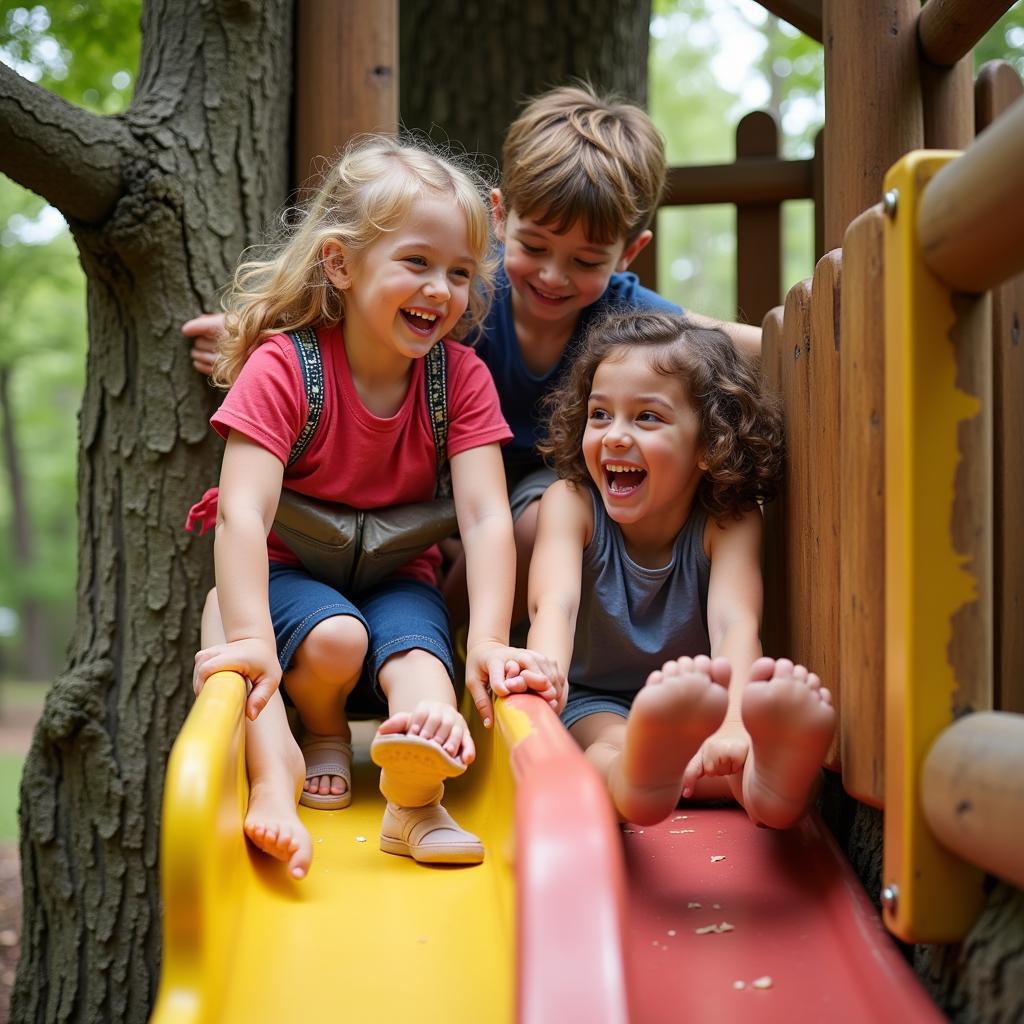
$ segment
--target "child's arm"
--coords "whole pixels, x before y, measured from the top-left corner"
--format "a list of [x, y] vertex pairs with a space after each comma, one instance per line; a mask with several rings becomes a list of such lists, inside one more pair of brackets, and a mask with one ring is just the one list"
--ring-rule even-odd
[[705, 315], [687, 310], [685, 314], [688, 319], [700, 326], [719, 329], [729, 336], [737, 350], [748, 360], [760, 360], [761, 352], [762, 332], [760, 327], [753, 325], [734, 322], [719, 321]]
[[[589, 496], [583, 488], [574, 488], [565, 481], [558, 481], [546, 490], [540, 505], [537, 534], [530, 568], [529, 587], [530, 629], [527, 647], [544, 654], [555, 662], [562, 676], [566, 676], [570, 666], [581, 593], [582, 555], [593, 531], [593, 514]], [[563, 707], [566, 694], [563, 686], [559, 702]]]
[[216, 537], [214, 548], [217, 590], [226, 641], [197, 654], [196, 684], [200, 685], [216, 671], [237, 670], [253, 684], [245, 706], [249, 719], [255, 719], [280, 683], [281, 673], [269, 608], [266, 539], [275, 515], [283, 478], [283, 465], [277, 457], [236, 431], [231, 431], [226, 445], [221, 470]]
[[709, 520], [706, 534], [711, 565], [708, 599], [708, 624], [712, 658], [725, 658], [731, 665], [728, 711], [720, 728], [707, 739], [686, 769], [683, 782], [683, 796], [689, 796], [701, 776], [727, 776], [742, 770], [749, 748], [749, 738], [742, 723], [740, 710], [743, 691], [749, 680], [752, 667], [761, 654], [759, 633], [763, 601], [761, 562], [762, 515], [758, 507], [737, 520], [728, 520], [723, 527]]
[[489, 728], [494, 714], [487, 687], [499, 685], [504, 678], [515, 573], [515, 553], [511, 517], [499, 444], [488, 444], [464, 451], [450, 458], [452, 483], [460, 535], [465, 553], [468, 598], [470, 611], [467, 642], [466, 682], [484, 725]]

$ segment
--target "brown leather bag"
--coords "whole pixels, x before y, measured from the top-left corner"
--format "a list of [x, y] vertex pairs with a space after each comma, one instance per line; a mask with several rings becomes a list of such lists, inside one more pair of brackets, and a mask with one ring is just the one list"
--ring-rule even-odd
[[[425, 385], [437, 459], [438, 474], [434, 500], [375, 509], [362, 509], [318, 500], [283, 487], [273, 529], [275, 533], [290, 548], [312, 575], [345, 594], [356, 594], [376, 584], [431, 546], [454, 532], [457, 524], [446, 455], [448, 426], [447, 403], [446, 353], [442, 342], [434, 346], [425, 357]], [[323, 405], [323, 367], [316, 335], [312, 328], [289, 333], [295, 346], [302, 369], [309, 411], [307, 421], [289, 456], [289, 466], [303, 453], [314, 435]]]

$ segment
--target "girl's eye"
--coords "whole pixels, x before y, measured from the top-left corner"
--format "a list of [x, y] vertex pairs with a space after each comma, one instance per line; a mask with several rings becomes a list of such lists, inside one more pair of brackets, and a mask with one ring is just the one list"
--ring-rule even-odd
[[405, 261], [413, 264], [417, 266], [426, 266], [427, 262], [424, 257], [415, 255], [405, 257]]
[[472, 273], [466, 268], [457, 267], [452, 269], [451, 271], [451, 275], [467, 281], [471, 279]]
[[609, 418], [608, 413], [604, 410], [600, 408], [595, 408], [590, 411], [589, 416], [590, 419], [596, 421], [604, 421]]
[[637, 418], [639, 422], [661, 422], [661, 417], [656, 413], [649, 411], [644, 411], [639, 414]]
[[577, 265], [584, 269], [588, 270], [597, 269], [602, 265], [601, 262], [589, 262], [581, 259], [576, 260]]
[[540, 247], [530, 245], [524, 242], [520, 242], [522, 249], [527, 253], [531, 255], [540, 255], [544, 250]]

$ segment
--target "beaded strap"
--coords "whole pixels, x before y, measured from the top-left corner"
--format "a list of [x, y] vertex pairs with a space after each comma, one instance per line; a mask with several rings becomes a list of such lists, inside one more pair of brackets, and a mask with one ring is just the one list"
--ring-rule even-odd
[[[429, 418], [434, 442], [437, 465], [437, 477], [435, 497], [451, 497], [450, 472], [447, 459], [448, 418], [447, 409], [447, 367], [446, 350], [442, 341], [431, 348], [425, 358], [425, 384]], [[315, 434], [324, 405], [324, 380], [322, 359], [315, 331], [311, 327], [288, 333], [295, 347], [302, 373], [308, 408], [307, 420], [293, 446], [288, 461], [289, 467], [305, 452]]]

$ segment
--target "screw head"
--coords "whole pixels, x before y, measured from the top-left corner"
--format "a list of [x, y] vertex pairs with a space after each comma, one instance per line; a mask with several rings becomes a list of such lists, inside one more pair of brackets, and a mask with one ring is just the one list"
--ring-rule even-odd
[[885, 192], [883, 196], [883, 207], [885, 214], [891, 218], [895, 217], [898, 205], [899, 193], [897, 189], [890, 189]]
[[880, 896], [880, 900], [883, 907], [892, 913], [896, 910], [898, 899], [898, 887], [894, 884], [889, 884], [882, 889]]

